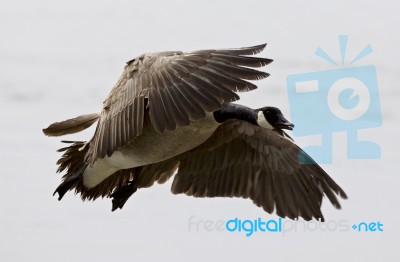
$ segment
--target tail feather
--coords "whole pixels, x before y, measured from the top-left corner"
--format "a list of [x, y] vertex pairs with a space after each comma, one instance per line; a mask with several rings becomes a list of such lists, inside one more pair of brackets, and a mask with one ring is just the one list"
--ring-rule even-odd
[[71, 142], [73, 141], [62, 141], [65, 143], [73, 143], [70, 146], [59, 149], [58, 152], [64, 152], [60, 159], [57, 161], [57, 165], [59, 165], [57, 172], [59, 173], [65, 170], [67, 171], [63, 178], [63, 182], [58, 186], [53, 195], [57, 193], [59, 195], [58, 199], [61, 200], [65, 193], [75, 188], [78, 188], [82, 181], [83, 173], [87, 165], [86, 161], [87, 157], [88, 149], [85, 142], [79, 141]]
[[64, 152], [60, 159], [57, 162], [58, 168], [57, 172], [59, 173], [65, 171], [66, 173], [63, 177], [62, 183], [58, 186], [53, 195], [57, 194], [59, 195], [58, 199], [61, 200], [66, 193], [71, 190], [75, 190], [75, 193], [81, 195], [82, 200], [93, 200], [99, 197], [110, 197], [114, 190], [128, 184], [131, 179], [132, 181], [136, 169], [122, 170], [118, 171], [114, 174], [106, 179], [96, 186], [92, 188], [85, 187], [83, 183], [83, 174], [88, 164], [89, 152], [90, 144], [80, 141], [62, 141], [65, 143], [72, 144], [56, 151], [60, 152]]
[[48, 136], [59, 136], [76, 133], [85, 130], [98, 120], [100, 114], [96, 113], [92, 113], [94, 114], [83, 115], [70, 119], [59, 122], [56, 122], [47, 127], [48, 128], [43, 129], [43, 133]]
[[[69, 190], [74, 190], [76, 194], [80, 194], [82, 200], [94, 200], [100, 197], [104, 197], [113, 198], [113, 211], [118, 208], [122, 208], [125, 203], [129, 198], [138, 188], [149, 187], [155, 182], [162, 183], [166, 182], [175, 172], [178, 167], [179, 162], [177, 158], [172, 158], [171, 160], [140, 167], [119, 170], [91, 189], [84, 186], [83, 179], [83, 175], [86, 168], [90, 163], [90, 143], [79, 141], [63, 141], [61, 142], [71, 144], [56, 151], [64, 153], [57, 162], [58, 168], [57, 172], [67, 172], [63, 176], [62, 183], [58, 186], [53, 195], [57, 194], [60, 201]], [[135, 181], [135, 187], [131, 186]]]

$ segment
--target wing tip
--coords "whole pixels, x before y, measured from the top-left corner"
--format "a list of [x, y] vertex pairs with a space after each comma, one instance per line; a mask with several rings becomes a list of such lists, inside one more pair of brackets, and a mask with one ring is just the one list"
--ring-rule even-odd
[[261, 44], [253, 46], [238, 48], [225, 49], [219, 50], [215, 50], [215, 52], [219, 53], [223, 53], [235, 55], [255, 55], [263, 51], [267, 45], [267, 43], [263, 43], [265, 44]]
[[52, 136], [51, 133], [50, 131], [49, 133], [49, 127], [45, 128], [43, 128], [42, 131], [44, 134], [44, 135], [48, 136]]
[[263, 51], [267, 45], [267, 43], [262, 43], [264, 44], [261, 44], [245, 48], [242, 49], [248, 49], [253, 50], [253, 54], [252, 55], [258, 54], [259, 53]]
[[56, 136], [60, 136], [77, 133], [86, 129], [96, 122], [100, 116], [98, 113], [91, 113], [93, 114], [84, 115], [58, 122], [53, 123], [48, 126], [47, 128], [43, 128], [42, 131], [46, 136], [50, 136], [51, 137]]

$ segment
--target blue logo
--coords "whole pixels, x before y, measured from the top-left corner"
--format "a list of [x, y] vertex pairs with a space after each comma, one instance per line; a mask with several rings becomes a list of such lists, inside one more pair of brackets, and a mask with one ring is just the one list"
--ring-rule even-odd
[[[318, 163], [332, 163], [332, 136], [334, 132], [347, 132], [347, 159], [379, 159], [381, 155], [380, 146], [372, 141], [363, 141], [358, 138], [358, 130], [382, 126], [382, 122], [378, 89], [376, 68], [372, 65], [354, 67], [353, 64], [372, 52], [372, 46], [368, 45], [349, 63], [345, 63], [348, 35], [340, 35], [339, 40], [342, 68], [337, 69], [320, 71], [289, 75], [287, 79], [288, 94], [292, 121], [296, 126], [293, 132], [294, 136], [302, 136], [321, 135], [321, 144], [316, 146], [310, 146], [303, 148]], [[335, 66], [340, 66], [322, 49], [318, 47], [315, 54]], [[306, 160], [300, 154], [299, 159], [302, 164], [307, 164]]]
[[382, 232], [383, 230], [383, 223], [382, 223], [379, 221], [375, 222], [368, 222], [370, 223], [365, 222], [361, 222], [352, 226], [353, 230], [360, 232], [374, 232], [378, 231]]
[[278, 218], [274, 219], [268, 219], [264, 217], [260, 217], [251, 219], [241, 219], [236, 217], [228, 220], [222, 219], [218, 220], [212, 219], [200, 219], [195, 216], [191, 216], [188, 220], [188, 232], [227, 232], [250, 237], [256, 234], [279, 235], [283, 237], [290, 233], [303, 232], [311, 233], [316, 232], [324, 232], [328, 233], [341, 232], [361, 232], [376, 233], [380, 233], [384, 231], [383, 228], [384, 224], [380, 220], [367, 222], [363, 221], [358, 222], [340, 219], [341, 220], [328, 220], [324, 222], [313, 220], [309, 221], [294, 219], [295, 220]]
[[249, 237], [255, 232], [259, 231], [264, 232], [282, 232], [282, 218], [278, 218], [277, 220], [271, 219], [269, 220], [265, 220], [265, 221], [260, 218], [253, 220], [242, 220], [237, 218], [233, 218], [235, 219], [228, 220], [225, 225], [227, 230], [230, 232], [235, 232], [233, 231], [242, 232], [246, 232], [246, 236]]

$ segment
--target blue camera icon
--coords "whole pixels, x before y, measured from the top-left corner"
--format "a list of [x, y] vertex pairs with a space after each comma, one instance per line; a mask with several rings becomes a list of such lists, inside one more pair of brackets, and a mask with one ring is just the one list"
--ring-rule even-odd
[[[304, 150], [318, 163], [332, 163], [332, 136], [334, 132], [347, 132], [347, 159], [379, 159], [381, 154], [380, 146], [372, 141], [359, 141], [357, 133], [359, 129], [374, 128], [382, 125], [376, 69], [374, 65], [353, 67], [289, 75], [287, 79], [287, 88], [292, 122], [297, 126], [293, 131], [294, 136], [300, 136], [321, 135], [321, 145], [305, 147]], [[307, 164], [302, 156], [298, 156], [300, 162]]]

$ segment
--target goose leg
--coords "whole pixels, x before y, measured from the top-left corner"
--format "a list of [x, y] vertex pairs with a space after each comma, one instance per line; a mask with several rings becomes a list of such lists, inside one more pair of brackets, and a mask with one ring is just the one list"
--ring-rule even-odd
[[132, 195], [134, 193], [137, 191], [137, 186], [136, 179], [134, 179], [131, 181], [126, 185], [116, 189], [111, 195], [112, 199], [112, 211], [114, 211], [119, 208], [119, 209], [123, 209], [122, 208], [126, 202]]

